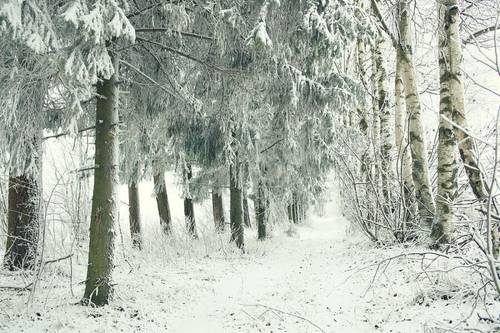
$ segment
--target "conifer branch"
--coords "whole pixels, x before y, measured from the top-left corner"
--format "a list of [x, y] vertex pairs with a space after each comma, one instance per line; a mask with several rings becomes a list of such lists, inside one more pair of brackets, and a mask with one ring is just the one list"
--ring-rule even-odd
[[213, 41], [213, 38], [209, 36], [188, 32], [180, 31], [168, 28], [138, 28], [134, 30], [137, 32], [145, 32], [143, 33], [150, 32], [169, 32], [173, 34], [179, 34], [186, 37], [191, 37], [209, 41]]

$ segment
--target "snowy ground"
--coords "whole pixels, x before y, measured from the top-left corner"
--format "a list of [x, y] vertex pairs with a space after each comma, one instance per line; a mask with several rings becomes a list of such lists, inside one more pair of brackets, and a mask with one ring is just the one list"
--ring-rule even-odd
[[[0, 330], [11, 332], [210, 332], [434, 332], [459, 325], [461, 329], [481, 327], [485, 331], [494, 329], [495, 324], [477, 318], [487, 316], [483, 306], [478, 306], [468, 321], [462, 322], [471, 312], [473, 298], [450, 289], [446, 297], [426, 297], [424, 286], [410, 278], [415, 270], [414, 265], [399, 262], [388, 268], [386, 278], [374, 282], [373, 288], [368, 289], [375, 269], [357, 272], [357, 268], [399, 252], [403, 249], [373, 249], [369, 243], [349, 235], [346, 221], [336, 213], [335, 205], [330, 204], [323, 217], [313, 217], [307, 225], [298, 227], [292, 236], [276, 229], [274, 238], [264, 242], [256, 242], [251, 232], [247, 233], [249, 253], [242, 255], [232, 249], [223, 238], [205, 236], [190, 247], [173, 244], [160, 248], [148, 246], [143, 253], [135, 252], [126, 259], [121, 252], [117, 257], [117, 265], [114, 276], [116, 291], [115, 299], [110, 306], [98, 310], [76, 304], [83, 292], [83, 285], [77, 283], [84, 279], [84, 256], [73, 261], [73, 296], [69, 287], [68, 263], [55, 263], [47, 268], [32, 300], [29, 291], [0, 290]], [[19, 285], [20, 275], [0, 270], [0, 285]], [[179, 253], [165, 253], [177, 248]], [[493, 303], [489, 308], [499, 310]]]
[[[312, 210], [305, 224], [292, 229], [287, 226], [275, 227], [269, 240], [262, 242], [255, 240], [255, 230], [246, 229], [247, 253], [242, 254], [228, 243], [229, 234], [215, 235], [210, 219], [210, 202], [204, 202], [195, 206], [201, 238], [195, 241], [188, 239], [182, 231], [169, 241], [161, 236], [151, 184], [146, 182], [140, 186], [145, 235], [145, 249], [139, 252], [131, 249], [127, 223], [127, 206], [121, 202], [121, 222], [116, 241], [115, 298], [109, 306], [97, 309], [77, 304], [83, 294], [87, 254], [84, 246], [79, 249], [68, 236], [67, 222], [55, 219], [47, 225], [45, 259], [59, 258], [74, 252], [73, 258], [46, 265], [38, 283], [29, 290], [3, 288], [25, 286], [34, 280], [33, 276], [0, 269], [0, 331], [11, 332], [169, 332], [187, 333], [262, 332], [423, 332], [500, 331], [500, 302], [489, 299], [475, 304], [475, 294], [483, 285], [467, 270], [453, 268], [457, 263], [444, 261], [432, 262], [432, 272], [423, 275], [419, 262], [413, 262], [403, 257], [378, 270], [376, 263], [391, 256], [425, 249], [396, 247], [390, 248], [377, 248], [359, 235], [349, 231], [349, 223], [341, 216], [335, 187], [326, 192], [332, 195], [319, 216]], [[182, 201], [174, 180], [170, 176], [167, 183], [177, 230], [182, 230]], [[120, 193], [121, 201], [126, 201], [126, 188], [122, 187]], [[45, 181], [46, 189], [51, 189], [50, 181]]]

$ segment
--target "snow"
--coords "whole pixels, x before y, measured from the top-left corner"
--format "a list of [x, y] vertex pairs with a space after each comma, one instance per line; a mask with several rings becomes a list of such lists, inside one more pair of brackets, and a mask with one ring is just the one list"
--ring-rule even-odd
[[[0, 288], [0, 331], [11, 332], [234, 332], [437, 332], [441, 329], [471, 329], [494, 330], [500, 324], [479, 319], [491, 316], [496, 319], [500, 313], [499, 303], [487, 298], [484, 304], [474, 304], [474, 293], [480, 286], [467, 271], [454, 270], [431, 285], [424, 279], [416, 278], [420, 265], [404, 258], [394, 261], [375, 277], [377, 261], [407, 251], [426, 250], [400, 247], [378, 248], [350, 229], [350, 225], [342, 215], [336, 189], [332, 179], [326, 192], [332, 195], [323, 206], [310, 211], [306, 224], [291, 228], [285, 225], [274, 227], [271, 239], [257, 242], [254, 229], [245, 230], [247, 253], [243, 254], [228, 242], [229, 234], [217, 235], [213, 231], [209, 201], [196, 204], [196, 210], [200, 239], [193, 242], [183, 231], [181, 189], [170, 173], [167, 179], [176, 232], [170, 240], [161, 235], [150, 181], [140, 185], [144, 225], [145, 248], [141, 251], [132, 250], [127, 224], [126, 187], [120, 187], [120, 227], [116, 239], [115, 295], [111, 305], [98, 309], [77, 304], [83, 294], [87, 256], [85, 249], [75, 248], [72, 259], [46, 265], [34, 292]], [[68, 253], [63, 233], [53, 221], [47, 240], [47, 259], [58, 258]], [[24, 286], [34, 279], [29, 274], [0, 269], [0, 286]], [[53, 158], [52, 163], [64, 163], [56, 158], [57, 148], [50, 155], [50, 149], [45, 159]], [[445, 269], [450, 263], [438, 262], [439, 267]], [[48, 179], [45, 183], [51, 189]]]

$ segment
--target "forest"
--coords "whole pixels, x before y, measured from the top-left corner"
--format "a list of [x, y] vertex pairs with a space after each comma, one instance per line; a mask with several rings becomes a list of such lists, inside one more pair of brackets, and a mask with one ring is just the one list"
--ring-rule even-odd
[[500, 0], [0, 0], [0, 332], [298, 332], [500, 332]]

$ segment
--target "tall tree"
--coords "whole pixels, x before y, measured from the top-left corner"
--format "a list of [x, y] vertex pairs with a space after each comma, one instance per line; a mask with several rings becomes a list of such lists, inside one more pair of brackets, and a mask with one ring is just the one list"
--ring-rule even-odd
[[[422, 113], [416, 73], [414, 65], [410, 23], [411, 22], [409, 13], [408, 0], [399, 0], [399, 43], [397, 39], [395, 44], [399, 48], [398, 58], [401, 63], [402, 69], [401, 75], [404, 87], [406, 108], [408, 116], [409, 140], [412, 161], [413, 179], [418, 206], [419, 215], [427, 227], [431, 226], [435, 212], [435, 205], [430, 182], [429, 169], [426, 140], [422, 119]], [[372, 4], [377, 1], [372, 0]], [[380, 14], [377, 6], [376, 10]]]
[[461, 59], [456, 57], [456, 49], [452, 48], [451, 40], [459, 37], [458, 33], [459, 17], [459, 9], [456, 2], [450, 5], [438, 4], [439, 37], [439, 56], [440, 78], [440, 110], [438, 156], [438, 184], [437, 207], [437, 220], [433, 227], [431, 235], [437, 243], [449, 243], [453, 238], [453, 233], [455, 229], [454, 212], [454, 202], [458, 189], [458, 167], [456, 159], [457, 139], [454, 131], [452, 122], [453, 111], [456, 107], [456, 93], [463, 93], [454, 81], [461, 85], [461, 81], [454, 78], [461, 67], [456, 62], [460, 63]]
[[380, 153], [380, 171], [382, 183], [382, 189], [386, 203], [386, 209], [390, 209], [392, 204], [391, 191], [394, 187], [392, 183], [394, 179], [394, 137], [393, 114], [389, 102], [389, 96], [387, 86], [387, 72], [384, 58], [385, 42], [382, 36], [375, 42], [373, 54], [375, 58], [374, 63], [375, 78], [377, 87], [377, 93], [376, 97], [377, 105], [377, 113], [380, 118], [380, 136], [381, 142]]
[[412, 223], [416, 217], [417, 211], [414, 184], [412, 176], [412, 163], [407, 136], [407, 114], [404, 105], [404, 89], [401, 74], [401, 60], [398, 52], [396, 59], [395, 90], [395, 132], [396, 144], [398, 155], [398, 168], [399, 180], [401, 184], [402, 224], [403, 238], [409, 237], [408, 231], [409, 227], [414, 230], [414, 226], [407, 225]]
[[84, 299], [96, 305], [103, 305], [109, 302], [112, 292], [111, 276], [113, 265], [114, 242], [116, 215], [116, 192], [118, 184], [117, 170], [118, 164], [118, 90], [117, 86], [118, 76], [118, 58], [110, 52], [110, 57], [115, 67], [114, 72], [110, 78], [104, 78], [96, 84], [98, 97], [96, 106], [95, 161], [94, 183], [90, 231], [89, 253], [86, 284]]

